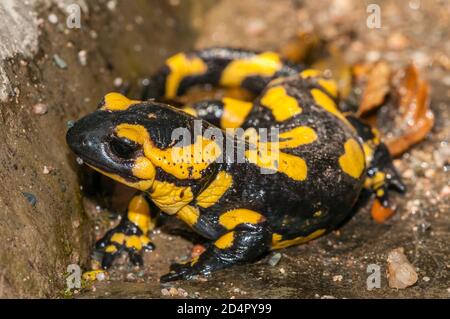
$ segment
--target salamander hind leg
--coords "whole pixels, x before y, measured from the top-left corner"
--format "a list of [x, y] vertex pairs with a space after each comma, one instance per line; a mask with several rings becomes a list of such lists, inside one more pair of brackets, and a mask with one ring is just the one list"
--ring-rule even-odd
[[114, 260], [123, 252], [127, 252], [132, 263], [139, 266], [143, 264], [142, 252], [146, 251], [150, 251], [156, 248], [149, 237], [149, 232], [154, 228], [155, 224], [156, 215], [159, 210], [152, 204], [145, 194], [139, 193], [132, 198], [129, 204], [128, 208], [119, 225], [107, 232], [96, 244], [96, 250], [103, 252], [102, 261], [102, 268], [106, 269], [110, 268]]
[[359, 135], [363, 140], [363, 146], [366, 160], [367, 172], [367, 176], [363, 187], [375, 195], [375, 199], [371, 211], [373, 219], [378, 222], [383, 222], [394, 213], [389, 201], [389, 190], [394, 190], [403, 194], [407, 189], [393, 164], [392, 158], [385, 144], [380, 141], [379, 134], [377, 130], [363, 123], [354, 116], [347, 116], [348, 119], [356, 129]]

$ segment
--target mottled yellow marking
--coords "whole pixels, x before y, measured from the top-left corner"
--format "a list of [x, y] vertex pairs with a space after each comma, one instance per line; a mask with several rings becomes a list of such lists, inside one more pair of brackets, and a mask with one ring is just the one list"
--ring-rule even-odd
[[141, 101], [133, 100], [131, 100], [127, 98], [121, 94], [112, 92], [114, 93], [108, 93], [104, 98], [104, 103], [101, 108], [102, 110], [119, 111], [128, 109], [131, 106], [136, 104], [141, 103]]
[[221, 120], [221, 128], [237, 128], [241, 126], [246, 118], [251, 109], [252, 109], [253, 103], [239, 100], [231, 98], [223, 98], [222, 101], [224, 103], [223, 110], [223, 114]]
[[141, 240], [142, 245], [148, 245], [151, 241], [149, 237], [144, 235], [141, 235], [139, 238], [140, 242]]
[[352, 177], [356, 179], [360, 178], [364, 170], [365, 166], [365, 161], [364, 154], [359, 143], [354, 139], [350, 139], [345, 142], [344, 146], [345, 152], [342, 156], [339, 157], [339, 164], [342, 170], [346, 173]]
[[366, 166], [369, 166], [372, 161], [374, 153], [374, 149], [375, 145], [374, 146], [373, 141], [365, 141], [363, 145], [363, 149], [365, 157]]
[[177, 217], [188, 225], [192, 227], [193, 225], [197, 223], [200, 213], [198, 209], [198, 208], [188, 205], [179, 210], [177, 214]]
[[220, 237], [214, 244], [217, 248], [222, 249], [230, 248], [233, 245], [234, 241], [234, 231], [230, 231], [232, 232], [229, 232]]
[[[160, 168], [179, 179], [198, 179], [203, 177], [203, 170], [205, 169], [221, 155], [221, 147], [211, 139], [207, 139], [202, 136], [197, 136], [195, 143], [190, 145], [169, 147], [163, 150], [155, 146], [151, 140], [147, 131], [142, 125], [126, 124], [121, 124], [116, 127], [116, 132], [119, 137], [123, 137], [131, 140], [143, 146], [145, 156], [151, 163], [145, 162], [146, 165], [152, 164]], [[146, 168], [144, 164], [144, 169], [136, 168], [136, 173], [144, 175]]]
[[247, 150], [244, 154], [251, 164], [252, 163], [264, 169], [277, 171], [284, 174], [297, 181], [302, 181], [306, 179], [307, 175], [307, 166], [305, 160], [297, 156], [281, 152], [272, 152], [269, 150], [265, 151], [255, 150]]
[[321, 71], [314, 69], [307, 69], [301, 72], [300, 71], [300, 76], [305, 79], [311, 77], [317, 77], [321, 75]]
[[197, 110], [196, 111], [193, 107], [187, 106], [186, 106], [181, 109], [181, 110], [186, 113], [195, 117], [199, 116], [198, 115]]
[[315, 132], [312, 128], [304, 126], [300, 126], [288, 131], [279, 134], [279, 148], [281, 149], [290, 148], [294, 148], [303, 145], [309, 144], [317, 140], [317, 136]]
[[265, 107], [271, 110], [274, 117], [276, 121], [281, 122], [291, 118], [296, 115], [301, 113], [302, 109], [296, 99], [288, 95], [284, 87], [280, 86], [276, 86], [268, 89], [264, 95], [261, 99], [261, 104]]
[[177, 186], [174, 184], [166, 182], [155, 181], [152, 186], [150, 192], [149, 191], [151, 197], [154, 202], [161, 210], [170, 215], [177, 213], [180, 209], [190, 203], [193, 199], [193, 194], [191, 188], [187, 186]]
[[219, 218], [219, 223], [227, 229], [229, 230], [234, 229], [237, 225], [245, 223], [256, 224], [264, 220], [264, 216], [254, 211], [246, 209], [236, 209], [234, 210], [228, 211], [222, 214]]
[[312, 240], [324, 234], [326, 230], [324, 229], [320, 229], [315, 231], [307, 236], [300, 236], [292, 239], [286, 240], [282, 240], [282, 235], [278, 234], [273, 234], [272, 239], [272, 249], [279, 249], [288, 247], [293, 245], [302, 244]]
[[364, 187], [368, 189], [377, 189], [382, 186], [385, 182], [385, 173], [381, 172], [376, 172], [374, 176], [370, 177], [366, 177], [365, 181], [364, 182]]
[[327, 111], [331, 113], [345, 123], [351, 128], [354, 130], [353, 126], [351, 125], [342, 113], [338, 110], [337, 106], [333, 100], [327, 95], [319, 89], [313, 89], [312, 88], [311, 93], [316, 103]]
[[232, 176], [227, 173], [223, 171], [218, 173], [214, 180], [211, 182], [209, 186], [198, 195], [196, 199], [197, 203], [200, 207], [207, 208], [215, 204], [232, 185], [233, 181]]
[[317, 82], [331, 95], [336, 98], [338, 94], [338, 89], [337, 84], [334, 80], [330, 79], [318, 79]]
[[233, 87], [240, 86], [244, 79], [250, 76], [256, 76], [269, 77], [273, 76], [276, 72], [282, 68], [282, 62], [278, 54], [271, 52], [265, 52], [247, 59], [242, 59], [233, 61], [229, 64], [227, 66], [222, 73], [220, 84], [224, 86]]
[[118, 175], [110, 173], [108, 173], [102, 170], [91, 165], [87, 164], [89, 166], [95, 170], [106, 176], [123, 184], [128, 186], [139, 190], [144, 191], [148, 190], [152, 185], [153, 184], [153, 180], [143, 180], [136, 182], [131, 182], [126, 180], [122, 177]]
[[123, 244], [125, 240], [126, 236], [122, 233], [116, 233], [111, 237], [110, 241], [118, 244]]
[[133, 248], [138, 251], [142, 249], [142, 244], [140, 239], [141, 238], [135, 235], [131, 235], [133, 236], [128, 236], [126, 239], [125, 244], [127, 248]]
[[111, 253], [112, 254], [116, 252], [117, 252], [117, 247], [114, 245], [109, 245], [105, 248], [105, 252], [107, 253]]
[[188, 76], [199, 75], [204, 74], [208, 68], [205, 62], [201, 59], [197, 57], [189, 58], [183, 53], [179, 53], [169, 58], [166, 62], [166, 65], [170, 68], [170, 73], [167, 78], [166, 82], [165, 93], [166, 98], [173, 98], [177, 96], [177, 92], [180, 84], [183, 79]]
[[127, 215], [129, 220], [140, 228], [145, 235], [149, 230], [151, 216], [150, 218], [150, 208], [146, 199], [142, 195], [138, 195], [133, 197], [128, 206], [128, 211]]
[[216, 142], [198, 135], [194, 144], [183, 146], [182, 147], [178, 146], [171, 147], [164, 150], [159, 149], [151, 143], [144, 143], [144, 152], [147, 158], [151, 160], [153, 164], [179, 179], [199, 179], [203, 177], [202, 172], [221, 155], [221, 148]]
[[145, 157], [141, 156], [136, 159], [134, 164], [132, 168], [132, 172], [134, 176], [141, 179], [150, 180], [154, 179], [156, 172], [154, 166], [150, 160]]

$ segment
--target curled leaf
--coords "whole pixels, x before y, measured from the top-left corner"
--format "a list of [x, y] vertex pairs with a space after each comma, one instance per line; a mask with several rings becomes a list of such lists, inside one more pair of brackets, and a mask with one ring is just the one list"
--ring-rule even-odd
[[427, 82], [421, 79], [417, 69], [414, 65], [410, 65], [395, 76], [393, 81], [394, 91], [390, 100], [378, 114], [377, 123], [383, 123], [383, 127], [379, 127], [384, 136], [384, 141], [392, 155], [396, 156], [400, 155], [407, 150], [413, 145], [423, 140], [432, 128], [434, 123], [434, 115], [430, 108], [429, 90], [429, 86]]
[[[361, 102], [358, 111], [358, 115], [363, 115], [382, 105], [390, 89], [390, 84], [391, 70], [389, 66], [386, 62], [382, 61], [378, 61], [371, 67], [365, 70], [359, 70], [360, 74], [358, 74], [361, 78], [365, 72], [366, 76], [366, 85], [363, 92]], [[355, 70], [358, 72], [358, 69]]]

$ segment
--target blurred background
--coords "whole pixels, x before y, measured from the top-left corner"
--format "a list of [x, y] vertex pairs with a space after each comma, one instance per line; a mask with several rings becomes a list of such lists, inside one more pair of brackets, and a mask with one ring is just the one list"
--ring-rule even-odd
[[[378, 1], [328, 0], [220, 0], [127, 0], [35, 0], [23, 1], [5, 0], [0, 3], [0, 192], [0, 297], [80, 297], [93, 298], [112, 297], [265, 298], [381, 298], [426, 297], [448, 298], [450, 294], [449, 170], [450, 96], [450, 2], [443, 0]], [[128, 191], [87, 172], [78, 165], [65, 144], [65, 132], [69, 123], [94, 110], [104, 94], [131, 83], [131, 95], [138, 95], [141, 82], [160, 66], [168, 56], [179, 51], [212, 46], [239, 47], [258, 50], [275, 50], [288, 59], [330, 71], [339, 82], [341, 94], [351, 100], [350, 106], [380, 128], [397, 153], [396, 165], [408, 186], [407, 195], [394, 197], [397, 214], [382, 224], [375, 223], [370, 215], [370, 207], [365, 207], [348, 223], [336, 232], [309, 244], [281, 251], [255, 264], [226, 270], [205, 281], [183, 282], [161, 287], [157, 278], [167, 271], [169, 263], [188, 257], [193, 244], [178, 224], [154, 233], [157, 250], [147, 255], [145, 269], [132, 269], [124, 262], [113, 270], [108, 281], [94, 284], [81, 291], [65, 291], [66, 268], [70, 264], [78, 264], [85, 270], [90, 268], [90, 254], [95, 239], [114, 222], [125, 201]], [[405, 254], [418, 273], [417, 283], [404, 290], [390, 289], [386, 275], [388, 253], [402, 246]], [[381, 284], [379, 289], [367, 290], [367, 267], [373, 263], [381, 268]], [[401, 99], [405, 90], [414, 97], [406, 102]], [[403, 105], [399, 112], [390, 113], [396, 105]]]

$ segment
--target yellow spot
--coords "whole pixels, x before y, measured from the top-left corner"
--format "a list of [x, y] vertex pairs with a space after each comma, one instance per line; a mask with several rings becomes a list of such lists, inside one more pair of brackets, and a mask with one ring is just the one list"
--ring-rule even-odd
[[355, 139], [350, 139], [345, 142], [344, 146], [345, 152], [342, 156], [339, 157], [339, 164], [342, 170], [346, 173], [352, 177], [356, 179], [360, 178], [364, 170], [365, 166], [365, 161], [364, 154], [359, 143]]
[[204, 208], [207, 208], [215, 204], [232, 185], [233, 181], [232, 176], [227, 173], [223, 171], [219, 172], [215, 178], [208, 187], [199, 194], [196, 199], [198, 205]]
[[229, 232], [220, 237], [214, 244], [217, 248], [222, 249], [230, 248], [233, 244], [234, 240], [234, 232], [232, 231], [233, 232]]
[[85, 281], [89, 281], [104, 280], [100, 278], [102, 277], [104, 278], [106, 277], [108, 273], [104, 270], [92, 270], [84, 273], [83, 273], [82, 277]]
[[338, 90], [337, 85], [335, 81], [330, 79], [318, 79], [317, 82], [331, 95], [336, 98], [338, 94]]
[[125, 236], [126, 237], [123, 233], [116, 233], [111, 237], [110, 241], [118, 244], [123, 244], [125, 240]]
[[177, 186], [174, 184], [166, 182], [155, 181], [151, 188], [150, 193], [151, 198], [158, 207], [167, 214], [172, 215], [176, 213], [183, 207], [190, 203], [193, 199], [193, 194], [191, 188], [188, 186]]
[[180, 84], [182, 80], [188, 76], [199, 75], [204, 74], [208, 68], [205, 62], [201, 59], [197, 57], [192, 58], [188, 58], [184, 53], [180, 53], [171, 57], [166, 61], [166, 65], [170, 68], [170, 73], [167, 78], [166, 82], [166, 86], [165, 93], [166, 98], [173, 98], [177, 96], [177, 92]]
[[372, 177], [366, 177], [364, 184], [364, 187], [368, 189], [377, 189], [380, 187], [385, 184], [385, 173], [381, 172], [376, 172], [374, 176]]
[[249, 102], [241, 101], [236, 99], [230, 98], [223, 98], [222, 101], [224, 103], [223, 110], [223, 114], [221, 120], [221, 128], [237, 128], [241, 126], [251, 109], [252, 109], [253, 103]]
[[383, 189], [381, 188], [377, 190], [376, 194], [378, 197], [382, 197], [384, 194], [385, 193]]
[[282, 239], [282, 235], [278, 234], [273, 234], [272, 239], [272, 249], [279, 249], [288, 247], [293, 245], [302, 244], [312, 240], [324, 234], [326, 230], [324, 229], [320, 229], [315, 231], [307, 236], [300, 236], [293, 239], [285, 240], [280, 240]]
[[256, 224], [264, 220], [264, 216], [254, 211], [246, 209], [237, 209], [226, 212], [219, 217], [219, 221], [222, 226], [229, 230], [234, 229], [237, 225], [245, 223]]
[[190, 261], [190, 266], [194, 266], [198, 261], [200, 256], [198, 256], [194, 258]]
[[149, 237], [144, 235], [141, 235], [139, 238], [139, 239], [143, 246], [144, 245], [148, 245], [151, 241]]
[[313, 89], [312, 88], [311, 93], [316, 103], [327, 111], [331, 113], [337, 117], [351, 128], [354, 130], [353, 126], [351, 125], [345, 117], [338, 109], [334, 101], [328, 96], [325, 93], [318, 89]]
[[198, 208], [188, 205], [179, 210], [177, 214], [177, 217], [191, 227], [195, 224], [196, 224], [200, 214]]
[[369, 166], [372, 161], [374, 152], [374, 148], [375, 146], [373, 143], [373, 141], [365, 141], [363, 145], [364, 154], [365, 156], [366, 166]]
[[227, 66], [222, 73], [220, 84], [224, 86], [233, 87], [240, 86], [244, 79], [250, 76], [256, 76], [269, 77], [273, 76], [276, 72], [282, 68], [282, 63], [279, 55], [273, 52], [265, 52], [247, 59], [242, 59], [233, 61], [229, 64]]
[[155, 178], [156, 171], [153, 164], [145, 157], [141, 156], [136, 159], [134, 164], [132, 168], [132, 172], [134, 176], [140, 179], [151, 180]]
[[303, 145], [309, 144], [313, 142], [318, 138], [315, 132], [312, 128], [304, 126], [300, 126], [293, 129], [289, 131], [279, 134], [280, 141], [279, 146], [280, 149], [289, 148], [294, 148]]
[[256, 150], [248, 150], [244, 153], [249, 162], [254, 164], [264, 169], [277, 171], [284, 174], [297, 181], [302, 181], [306, 179], [307, 175], [307, 166], [305, 161], [301, 158], [297, 156], [281, 152], [276, 152]]
[[109, 245], [105, 248], [105, 252], [107, 253], [111, 253], [112, 254], [116, 252], [117, 252], [117, 247], [114, 245]]
[[315, 217], [320, 217], [322, 215], [322, 211], [317, 211], [312, 215]]
[[136, 182], [131, 182], [126, 180], [122, 177], [118, 175], [110, 173], [108, 173], [102, 170], [91, 165], [87, 164], [89, 166], [95, 170], [108, 177], [123, 184], [128, 186], [139, 190], [144, 191], [148, 190], [152, 185], [153, 184], [153, 180], [143, 180]]
[[192, 107], [188, 106], [186, 106], [181, 109], [181, 110], [186, 113], [195, 117], [199, 116], [198, 115], [197, 111]]
[[135, 236], [137, 235], [127, 236], [125, 244], [127, 248], [133, 248], [138, 251], [142, 249], [142, 244], [140, 238], [141, 237]]
[[279, 86], [275, 86], [268, 89], [264, 95], [261, 100], [261, 104], [265, 107], [271, 110], [274, 117], [276, 121], [281, 122], [291, 118], [296, 115], [301, 113], [302, 109], [299, 105], [298, 101], [294, 98], [288, 95], [284, 87]]
[[131, 106], [136, 104], [141, 103], [141, 101], [131, 100], [127, 98], [121, 94], [117, 93], [108, 93], [104, 98], [104, 103], [101, 108], [102, 110], [119, 111], [128, 109]]
[[127, 215], [129, 220], [140, 228], [145, 235], [148, 232], [150, 224], [150, 208], [146, 199], [141, 195], [133, 197], [128, 206], [128, 213]]
[[321, 75], [321, 71], [314, 69], [307, 69], [301, 72], [300, 71], [300, 76], [303, 78], [317, 77]]

